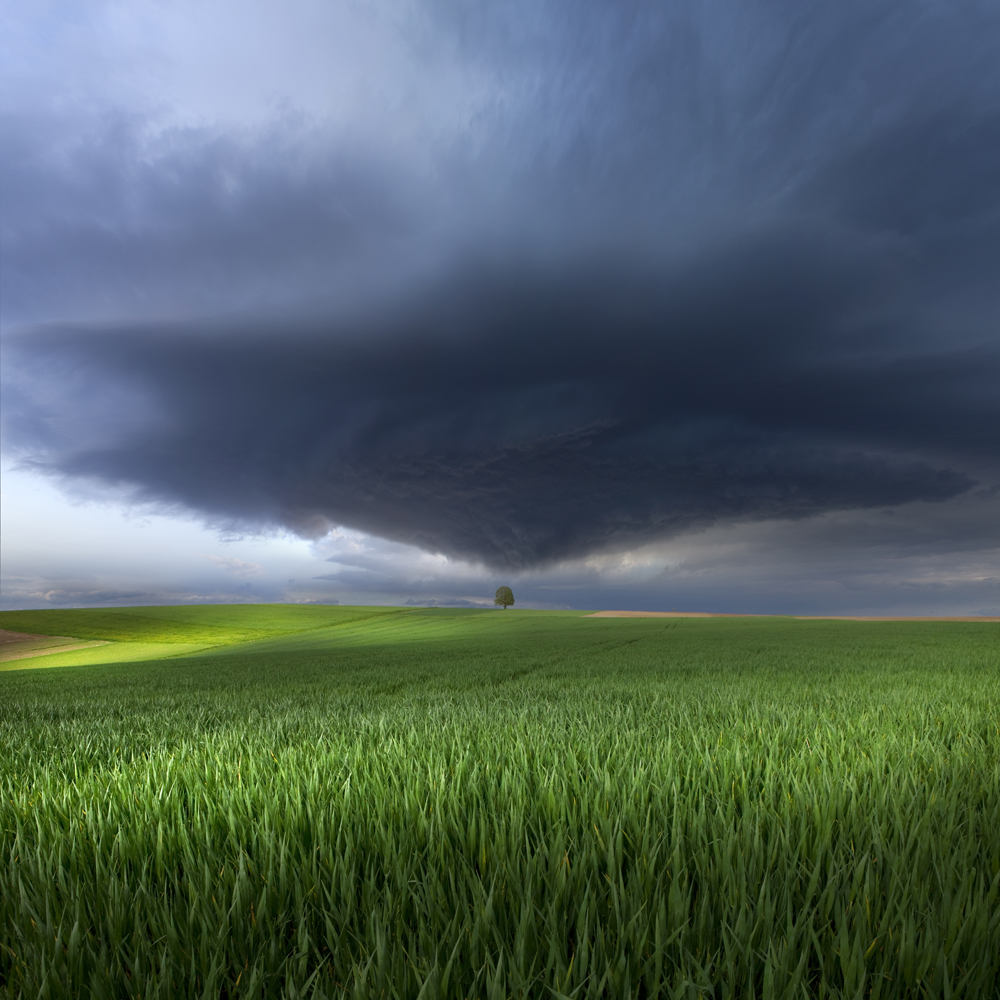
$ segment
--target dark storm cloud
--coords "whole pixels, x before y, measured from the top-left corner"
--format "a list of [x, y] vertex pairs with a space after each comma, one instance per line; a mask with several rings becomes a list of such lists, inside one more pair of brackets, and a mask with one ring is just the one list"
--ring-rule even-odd
[[[439, 5], [427, 31], [489, 82], [491, 92], [457, 130], [415, 128], [419, 140], [391, 150], [370, 137], [345, 143], [286, 122], [246, 138], [176, 128], [143, 145], [140, 125], [103, 122], [63, 145], [18, 118], [5, 186], [20, 193], [5, 217], [5, 297], [15, 318], [136, 317], [130, 322], [50, 323], [7, 339], [6, 440], [40, 470], [133, 485], [140, 497], [197, 510], [214, 520], [282, 524], [308, 536], [334, 523], [495, 566], [526, 567], [638, 543], [733, 519], [801, 518], [821, 512], [950, 499], [997, 475], [1000, 450], [1000, 67], [1000, 17], [993, 6], [801, 4], [470, 7]], [[249, 316], [204, 321], [205, 310]]]
[[[474, 269], [355, 328], [39, 330], [15, 346], [45, 372], [57, 364], [73, 368], [75, 392], [42, 406], [16, 398], [17, 436], [42, 442], [59, 427], [44, 468], [141, 486], [142, 495], [192, 507], [215, 517], [280, 522], [306, 534], [335, 523], [493, 565], [524, 566], [669, 535], [721, 519], [802, 516], [833, 509], [951, 498], [973, 482], [952, 466], [987, 462], [1000, 451], [1000, 357], [985, 347], [908, 351], [900, 333], [851, 325], [868, 303], [867, 267], [824, 239], [799, 232], [767, 235], [670, 278], [598, 262], [573, 268]], [[146, 420], [113, 431], [71, 421], [114, 386], [135, 391], [151, 405]]]

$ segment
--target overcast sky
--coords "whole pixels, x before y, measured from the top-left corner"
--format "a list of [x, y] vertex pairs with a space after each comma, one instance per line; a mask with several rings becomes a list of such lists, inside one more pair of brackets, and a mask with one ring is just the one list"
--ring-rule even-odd
[[250, 600], [489, 604], [497, 585], [511, 584], [519, 606], [815, 613], [1000, 614], [1000, 7], [992, 0], [939, 3], [910, 0], [585, 2], [433, 0], [32, 3], [8, 0], [0, 17], [3, 402], [3, 608]]

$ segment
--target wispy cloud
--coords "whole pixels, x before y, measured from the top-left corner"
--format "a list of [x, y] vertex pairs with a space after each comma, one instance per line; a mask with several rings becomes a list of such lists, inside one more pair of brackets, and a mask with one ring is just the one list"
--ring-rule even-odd
[[264, 576], [264, 569], [261, 565], [232, 557], [227, 557], [208, 555], [204, 557], [215, 565], [226, 570], [237, 578], [252, 578]]

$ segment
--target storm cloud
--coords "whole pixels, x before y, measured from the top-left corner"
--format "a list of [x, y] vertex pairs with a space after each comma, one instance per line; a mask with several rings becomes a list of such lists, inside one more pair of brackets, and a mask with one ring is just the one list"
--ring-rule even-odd
[[[44, 373], [70, 368], [57, 399], [15, 401], [19, 433], [51, 448], [41, 468], [139, 486], [142, 498], [158, 498], [222, 517], [277, 522], [311, 535], [341, 524], [443, 553], [499, 566], [528, 566], [612, 546], [625, 547], [729, 518], [800, 517], [828, 510], [946, 499], [971, 488], [974, 480], [953, 466], [987, 462], [1000, 451], [1000, 398], [993, 392], [1000, 370], [997, 354], [985, 348], [904, 350], [892, 332], [852, 329], [853, 311], [864, 307], [853, 262], [798, 233], [750, 244], [673, 282], [600, 263], [566, 272], [466, 273], [416, 302], [401, 304], [380, 322], [348, 328], [47, 330], [25, 337], [23, 350]], [[115, 396], [145, 400], [146, 419], [76, 422]]]
[[398, 67], [381, 68], [382, 98], [336, 120], [279, 103], [264, 123], [154, 124], [149, 109], [113, 105], [70, 122], [50, 107], [7, 110], [4, 168], [5, 445], [25, 465], [53, 476], [125, 485], [136, 499], [199, 513], [216, 524], [279, 525], [311, 538], [340, 525], [491, 568], [526, 569], [639, 546], [709, 526], [950, 500], [1000, 483], [1000, 67], [1000, 18], [994, 5], [754, 4], [435, 5], [387, 27], [364, 36], [372, 50], [400, 52]]

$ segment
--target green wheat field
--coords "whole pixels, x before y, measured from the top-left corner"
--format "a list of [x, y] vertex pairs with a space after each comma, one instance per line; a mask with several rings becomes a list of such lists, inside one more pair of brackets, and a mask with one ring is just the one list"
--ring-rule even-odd
[[6, 663], [0, 677], [0, 992], [15, 998], [575, 998], [994, 998], [1000, 995], [1000, 626], [991, 623], [798, 621], [793, 619], [593, 619], [576, 612], [262, 606], [2, 612], [0, 629], [108, 641], [107, 645]]

